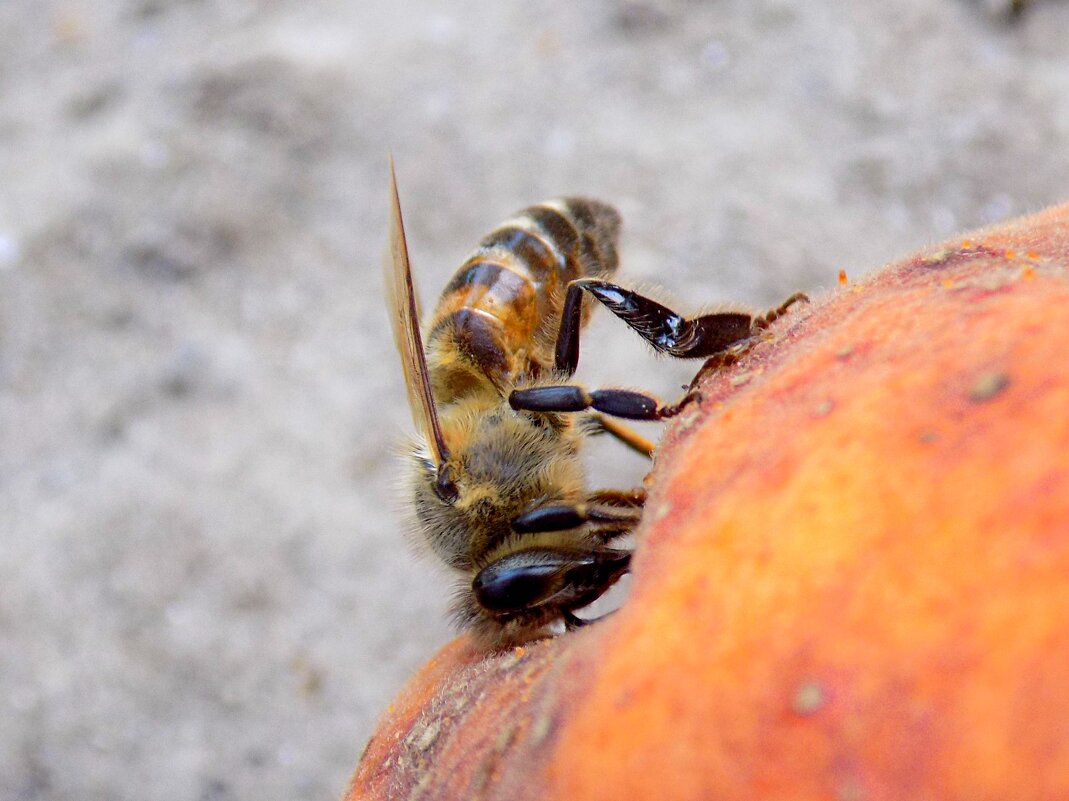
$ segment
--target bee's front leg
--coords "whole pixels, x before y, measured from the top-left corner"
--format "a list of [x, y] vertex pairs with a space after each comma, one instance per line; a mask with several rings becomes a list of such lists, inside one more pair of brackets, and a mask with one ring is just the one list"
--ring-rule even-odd
[[628, 570], [631, 556], [629, 551], [603, 546], [590, 553], [577, 553], [569, 549], [537, 548], [514, 552], [483, 567], [473, 578], [472, 587], [477, 603], [485, 610], [500, 617], [514, 616], [537, 608], [557, 610], [561, 613], [583, 607], [597, 599]]

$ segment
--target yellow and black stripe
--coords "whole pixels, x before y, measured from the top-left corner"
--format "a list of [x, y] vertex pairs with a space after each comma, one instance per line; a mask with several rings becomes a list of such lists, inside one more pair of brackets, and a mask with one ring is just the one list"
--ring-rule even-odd
[[[566, 197], [527, 208], [487, 235], [446, 286], [434, 313], [426, 341], [435, 394], [456, 395], [481, 374], [496, 388], [510, 386], [522, 375], [535, 375], [552, 367], [552, 341], [560, 324], [561, 306], [568, 283], [580, 277], [611, 274], [617, 266], [616, 244], [621, 220], [613, 208], [596, 200]], [[439, 396], [438, 401], [448, 403], [460, 398]], [[466, 380], [458, 380], [457, 372], [467, 373]]]

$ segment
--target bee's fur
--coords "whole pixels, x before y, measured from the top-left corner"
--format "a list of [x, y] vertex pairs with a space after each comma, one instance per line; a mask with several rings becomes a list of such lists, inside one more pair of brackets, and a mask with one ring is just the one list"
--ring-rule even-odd
[[556, 425], [548, 424], [532, 414], [514, 412], [503, 402], [489, 408], [482, 403], [468, 402], [445, 419], [442, 426], [452, 435], [451, 466], [458, 477], [459, 499], [454, 505], [444, 504], [433, 491], [436, 474], [435, 466], [422, 454], [413, 455], [411, 489], [418, 525], [432, 551], [448, 565], [458, 571], [477, 571], [489, 563], [487, 557], [511, 535], [511, 521], [535, 501], [578, 501], [584, 494], [583, 472], [579, 457], [580, 433], [571, 421], [563, 418]]
[[[620, 556], [585, 527], [518, 536], [511, 522], [539, 504], [579, 504], [588, 497], [579, 452], [588, 428], [574, 415], [514, 411], [507, 402], [510, 390], [562, 379], [553, 373], [555, 335], [560, 322], [565, 287], [577, 277], [613, 274], [620, 219], [613, 208], [593, 200], [566, 198], [533, 206], [512, 217], [488, 235], [447, 286], [425, 328], [423, 354], [417, 354], [431, 390], [431, 407], [440, 425], [445, 465], [437, 463], [426, 441], [427, 421], [421, 422], [425, 439], [410, 453], [408, 490], [419, 534], [432, 553], [461, 577], [452, 616], [490, 648], [539, 638], [575, 604], [599, 596], [623, 571], [606, 570], [590, 587], [571, 579], [558, 599], [522, 608], [494, 611], [479, 604], [472, 583], [484, 568], [514, 560], [589, 560], [599, 552], [609, 561]], [[435, 487], [444, 466], [455, 484], [455, 498], [445, 503]]]

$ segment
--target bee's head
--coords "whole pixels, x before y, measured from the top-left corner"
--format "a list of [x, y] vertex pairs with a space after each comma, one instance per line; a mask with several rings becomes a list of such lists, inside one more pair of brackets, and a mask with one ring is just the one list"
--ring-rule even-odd
[[548, 501], [575, 501], [584, 495], [583, 473], [577, 453], [577, 439], [572, 427], [548, 425], [543, 417], [503, 407], [488, 413], [452, 415], [446, 428], [450, 448], [448, 458], [437, 466], [426, 452], [415, 452], [416, 476], [413, 486], [416, 513], [422, 534], [435, 553], [451, 567], [468, 571], [481, 562], [483, 556], [512, 534], [511, 522], [533, 503]]

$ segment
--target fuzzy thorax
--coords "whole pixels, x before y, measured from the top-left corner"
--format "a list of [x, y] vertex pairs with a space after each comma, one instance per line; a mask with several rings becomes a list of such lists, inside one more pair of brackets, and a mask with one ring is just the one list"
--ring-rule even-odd
[[484, 399], [470, 398], [440, 409], [443, 426], [450, 451], [447, 465], [457, 489], [457, 498], [452, 504], [441, 500], [435, 490], [437, 467], [419, 454], [414, 454], [412, 487], [418, 524], [422, 535], [433, 552], [450, 567], [472, 575], [484, 566], [494, 549], [512, 536], [511, 521], [535, 503], [580, 501], [585, 495], [585, 482], [578, 454], [580, 434], [568, 418], [514, 412], [502, 398], [490, 408]]

